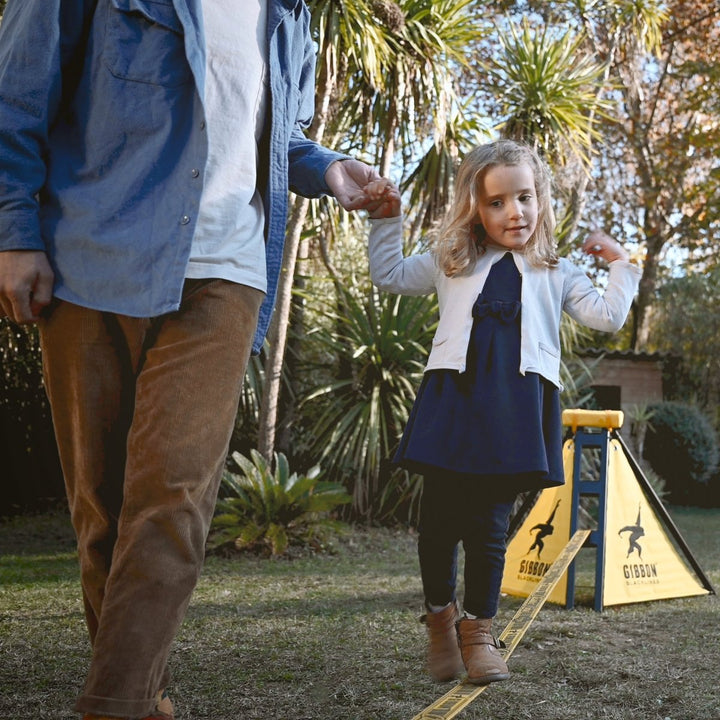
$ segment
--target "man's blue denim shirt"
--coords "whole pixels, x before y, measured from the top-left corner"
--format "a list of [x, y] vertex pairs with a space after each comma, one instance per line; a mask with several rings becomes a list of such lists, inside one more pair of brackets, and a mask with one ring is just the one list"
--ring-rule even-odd
[[[83, 306], [138, 317], [154, 317], [178, 308], [201, 194], [207, 147], [203, 103], [205, 60], [201, 0], [10, 0], [0, 27], [0, 250], [41, 249], [47, 252], [56, 275], [55, 296]], [[258, 353], [270, 320], [282, 259], [289, 189], [311, 198], [330, 192], [323, 175], [332, 161], [345, 158], [306, 139], [301, 129], [310, 125], [314, 107], [314, 49], [309, 32], [310, 16], [303, 0], [268, 0], [268, 41], [271, 102], [258, 170], [265, 189], [268, 294], [262, 308], [253, 350]]]

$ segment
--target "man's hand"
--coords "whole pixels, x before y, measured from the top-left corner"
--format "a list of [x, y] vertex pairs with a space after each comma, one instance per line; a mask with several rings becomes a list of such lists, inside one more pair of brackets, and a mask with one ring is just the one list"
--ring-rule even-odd
[[42, 309], [51, 302], [54, 276], [46, 255], [43, 251], [23, 250], [0, 251], [0, 308], [3, 314], [20, 324], [36, 322]]
[[374, 168], [360, 161], [353, 159], [348, 159], [334, 162], [327, 168], [325, 179], [333, 194], [343, 208], [349, 211], [361, 209], [370, 210], [375, 210], [375, 202], [370, 200], [365, 194], [364, 189], [370, 182], [377, 180], [381, 177]]

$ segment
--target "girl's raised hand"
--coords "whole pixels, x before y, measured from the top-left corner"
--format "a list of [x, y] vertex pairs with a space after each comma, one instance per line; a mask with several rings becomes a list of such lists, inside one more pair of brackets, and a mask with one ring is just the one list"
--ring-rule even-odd
[[366, 206], [369, 217], [373, 219], [396, 217], [401, 214], [401, 197], [398, 189], [388, 178], [382, 178], [368, 183], [363, 189], [365, 195], [367, 199]]
[[587, 237], [582, 246], [583, 252], [603, 258], [607, 263], [617, 260], [629, 260], [629, 256], [627, 252], [621, 245], [608, 235], [599, 230], [594, 230]]

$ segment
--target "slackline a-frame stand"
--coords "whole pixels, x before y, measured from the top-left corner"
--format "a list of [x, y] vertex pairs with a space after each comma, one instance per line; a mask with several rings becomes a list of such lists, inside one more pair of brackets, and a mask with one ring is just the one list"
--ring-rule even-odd
[[[591, 525], [585, 546], [595, 549], [594, 609], [598, 611], [609, 605], [716, 593], [670, 516], [618, 432], [624, 419], [621, 411], [565, 410], [562, 423], [569, 428], [563, 450], [566, 482], [563, 487], [546, 489], [527, 498], [510, 528], [503, 591], [511, 595], [527, 596], [572, 535], [581, 527]], [[548, 599], [570, 608], [574, 606], [576, 568], [573, 562]], [[583, 498], [591, 498], [595, 517], [590, 518], [584, 508]]]

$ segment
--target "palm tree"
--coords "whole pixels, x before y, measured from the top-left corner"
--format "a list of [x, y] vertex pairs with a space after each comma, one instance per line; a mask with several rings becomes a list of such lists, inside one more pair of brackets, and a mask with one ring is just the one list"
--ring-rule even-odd
[[509, 32], [499, 32], [500, 52], [481, 64], [489, 73], [500, 117], [505, 118], [497, 125], [503, 135], [530, 143], [540, 150], [556, 169], [556, 180], [563, 176], [569, 179], [565, 188], [558, 184], [565, 197], [565, 209], [558, 226], [560, 248], [564, 247], [575, 231], [583, 207], [594, 143], [600, 138], [596, 125], [597, 118], [607, 113], [609, 105], [602, 95], [606, 91], [607, 66], [587, 50], [584, 33], [569, 29], [559, 32], [547, 24], [536, 30], [524, 17], [519, 27], [512, 23], [508, 25]]
[[[453, 83], [449, 68], [464, 60], [463, 52], [478, 32], [472, 20], [472, 0], [403, 0], [398, 4], [385, 0], [316, 0], [308, 3], [313, 16], [313, 30], [318, 43], [318, 77], [315, 121], [309, 133], [312, 138], [336, 147], [369, 147], [383, 170], [389, 172], [395, 156], [394, 144], [399, 138], [404, 148], [410, 134], [421, 136], [429, 127], [444, 129], [444, 112], [453, 102]], [[274, 450], [280, 378], [288, 331], [292, 291], [301, 236], [309, 205], [308, 201], [298, 198], [293, 204], [276, 310], [265, 367], [265, 381], [259, 431], [259, 448], [264, 457], [271, 457]]]
[[[318, 142], [323, 142], [328, 133], [328, 124], [337, 116], [337, 107], [348, 72], [367, 76], [372, 81], [379, 76], [379, 61], [386, 53], [383, 35], [372, 25], [368, 25], [366, 42], [359, 42], [363, 36], [362, 31], [372, 13], [369, 4], [363, 0], [340, 2], [336, 0], [322, 0], [309, 4], [313, 19], [313, 30], [319, 44], [316, 90], [316, 111], [313, 124], [307, 135]], [[291, 202], [289, 228], [284, 251], [283, 268], [279, 285], [273, 322], [270, 328], [265, 367], [265, 382], [260, 414], [258, 445], [261, 454], [269, 459], [274, 453], [282, 370], [288, 333], [296, 265], [303, 229], [309, 206], [309, 200], [295, 197]]]

